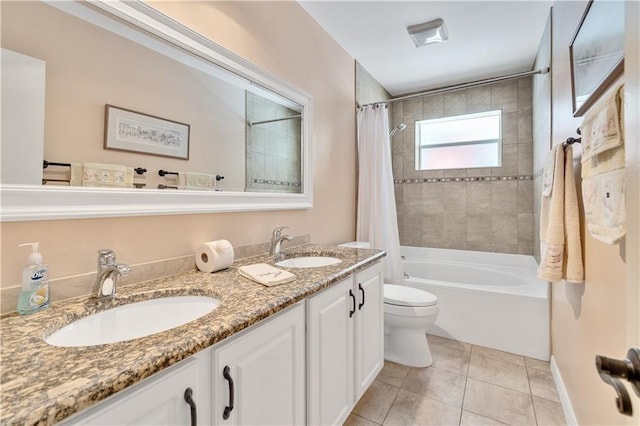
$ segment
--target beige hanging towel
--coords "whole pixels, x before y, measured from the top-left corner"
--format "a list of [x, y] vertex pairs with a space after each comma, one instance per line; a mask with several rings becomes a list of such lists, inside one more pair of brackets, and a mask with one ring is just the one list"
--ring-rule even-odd
[[582, 159], [582, 192], [584, 203], [586, 224], [589, 232], [593, 237], [608, 244], [615, 244], [626, 234], [626, 212], [624, 199], [625, 183], [625, 171], [623, 105], [623, 98], [624, 86], [619, 84], [609, 95], [592, 107], [585, 117], [582, 126], [582, 141], [586, 153]]
[[216, 180], [215, 176], [210, 174], [178, 171], [178, 187], [184, 187], [184, 189], [199, 190], [209, 190], [214, 189], [216, 184]]
[[133, 187], [133, 168], [122, 165], [101, 163], [90, 163], [86, 162], [82, 164], [82, 186], [111, 187], [129, 188]]
[[[566, 151], [560, 143], [554, 147], [548, 155], [554, 160], [546, 162], [545, 169], [553, 168], [552, 189], [544, 192], [551, 194], [542, 196], [540, 235], [541, 245], [541, 262], [537, 272], [539, 278], [553, 282], [565, 279], [569, 282], [579, 283], [584, 280], [577, 195], [573, 170], [572, 147], [567, 147]], [[545, 174], [549, 174], [549, 170], [545, 170]]]

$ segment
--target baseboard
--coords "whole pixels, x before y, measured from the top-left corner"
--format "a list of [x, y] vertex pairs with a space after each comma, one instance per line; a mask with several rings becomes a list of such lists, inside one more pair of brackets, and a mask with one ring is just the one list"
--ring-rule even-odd
[[550, 364], [551, 371], [556, 387], [566, 420], [568, 426], [579, 426], [574, 412], [566, 389], [559, 370], [554, 357], [552, 354]]

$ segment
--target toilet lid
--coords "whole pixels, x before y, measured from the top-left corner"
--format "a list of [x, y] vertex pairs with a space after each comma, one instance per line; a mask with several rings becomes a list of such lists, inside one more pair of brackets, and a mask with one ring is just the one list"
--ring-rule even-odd
[[388, 284], [384, 284], [384, 303], [395, 305], [419, 307], [430, 306], [437, 304], [437, 297], [429, 292], [406, 286]]

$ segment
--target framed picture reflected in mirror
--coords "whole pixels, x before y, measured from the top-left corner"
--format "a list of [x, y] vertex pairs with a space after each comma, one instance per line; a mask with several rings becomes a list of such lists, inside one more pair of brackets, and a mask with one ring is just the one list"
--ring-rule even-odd
[[189, 139], [190, 125], [106, 104], [105, 109], [105, 131], [104, 148], [178, 158], [189, 160]]

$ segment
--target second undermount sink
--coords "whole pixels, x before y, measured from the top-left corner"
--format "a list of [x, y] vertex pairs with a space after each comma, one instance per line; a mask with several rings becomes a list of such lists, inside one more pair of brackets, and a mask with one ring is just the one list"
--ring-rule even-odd
[[217, 308], [220, 302], [216, 298], [205, 296], [173, 296], [147, 300], [118, 306], [75, 321], [55, 332], [44, 340], [51, 345], [62, 347], [77, 347], [92, 346], [125, 341], [147, 336], [171, 329], [195, 320], [207, 314]]
[[343, 262], [342, 260], [334, 257], [324, 256], [303, 256], [301, 257], [294, 257], [283, 260], [274, 264], [278, 266], [294, 268], [306, 268], [319, 267], [331, 265]]

